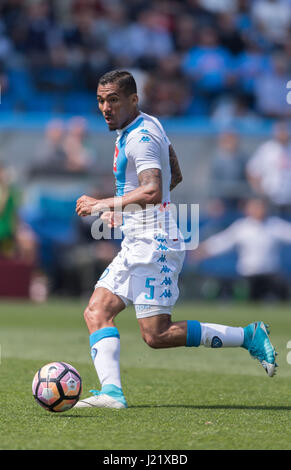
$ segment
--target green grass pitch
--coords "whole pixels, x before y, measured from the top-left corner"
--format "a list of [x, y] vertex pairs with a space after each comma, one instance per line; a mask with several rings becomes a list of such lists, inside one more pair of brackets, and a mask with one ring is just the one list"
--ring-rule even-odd
[[89, 352], [88, 336], [82, 313], [85, 306], [80, 301], [53, 301], [38, 306], [30, 303], [0, 302], [0, 338], [1, 350], [0, 383], [1, 400], [0, 413], [0, 449], [84, 449], [121, 450], [143, 449], [150, 450], [227, 449], [291, 449], [290, 415], [291, 411], [291, 365], [287, 363], [288, 348], [287, 344], [291, 339], [291, 322], [290, 307], [273, 304], [258, 306], [243, 304], [195, 303], [177, 304], [173, 317], [177, 320], [190, 319], [239, 326], [244, 326], [253, 320], [263, 320], [271, 325], [271, 338], [279, 353], [278, 360], [279, 365], [278, 374], [270, 379], [258, 362], [251, 359], [247, 351], [237, 348], [213, 350], [202, 347], [159, 350], [152, 350], [142, 341], [133, 308], [129, 308], [120, 314], [117, 323], [121, 336], [121, 367], [123, 387], [129, 406], [127, 410], [94, 409], [76, 410], [72, 409], [63, 413], [50, 413], [41, 408], [32, 397], [31, 384], [34, 375], [38, 368], [51, 361], [66, 361], [76, 367], [83, 379], [83, 397], [87, 396], [89, 390], [99, 386]]

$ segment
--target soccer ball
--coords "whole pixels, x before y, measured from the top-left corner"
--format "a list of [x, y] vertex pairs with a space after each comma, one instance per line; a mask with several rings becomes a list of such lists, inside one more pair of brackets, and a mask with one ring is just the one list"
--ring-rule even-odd
[[32, 384], [32, 392], [34, 397], [38, 404], [47, 410], [53, 412], [63, 412], [73, 407], [79, 399], [82, 389], [82, 380], [76, 369], [69, 364], [62, 362], [52, 362], [40, 368], [35, 375]]

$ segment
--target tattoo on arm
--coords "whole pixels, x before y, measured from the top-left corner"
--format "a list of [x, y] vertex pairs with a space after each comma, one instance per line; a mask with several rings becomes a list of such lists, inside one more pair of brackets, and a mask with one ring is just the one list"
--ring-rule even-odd
[[154, 187], [162, 189], [162, 182], [161, 171], [160, 169], [152, 168], [153, 169], [149, 169], [141, 171], [138, 176], [140, 186], [151, 185], [156, 186]]
[[161, 170], [156, 168], [151, 168], [153, 169], [147, 169], [140, 172], [138, 176], [139, 184], [141, 186], [147, 186], [150, 192], [155, 192], [158, 198], [162, 198], [162, 177]]
[[171, 144], [169, 147], [169, 157], [171, 172], [171, 179], [170, 190], [174, 189], [182, 180], [183, 179], [178, 160], [176, 153]]

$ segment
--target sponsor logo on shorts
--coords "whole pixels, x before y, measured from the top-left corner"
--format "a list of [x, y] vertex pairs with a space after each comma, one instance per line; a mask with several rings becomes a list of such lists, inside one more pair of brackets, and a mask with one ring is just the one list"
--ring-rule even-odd
[[151, 310], [152, 306], [153, 305], [140, 304], [136, 304], [135, 306], [136, 312], [142, 312]]

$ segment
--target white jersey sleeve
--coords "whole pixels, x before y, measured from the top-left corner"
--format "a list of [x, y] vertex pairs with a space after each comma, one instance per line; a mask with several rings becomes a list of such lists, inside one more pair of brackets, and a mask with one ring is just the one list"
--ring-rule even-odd
[[160, 122], [155, 118], [144, 113], [140, 113], [134, 121], [129, 124], [126, 128], [117, 131], [118, 136], [116, 143], [113, 170], [116, 180], [116, 195], [121, 196], [130, 191], [136, 189], [139, 185], [138, 175], [142, 171], [155, 168], [160, 170], [162, 174], [163, 189], [162, 200], [170, 203], [170, 193], [171, 171], [169, 159], [169, 140]]
[[127, 142], [127, 154], [128, 158], [134, 162], [137, 174], [144, 170], [154, 168], [162, 170], [160, 157], [161, 151], [160, 144], [157, 138], [153, 135], [149, 133], [136, 132], [134, 135], [130, 136], [130, 138]]

